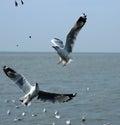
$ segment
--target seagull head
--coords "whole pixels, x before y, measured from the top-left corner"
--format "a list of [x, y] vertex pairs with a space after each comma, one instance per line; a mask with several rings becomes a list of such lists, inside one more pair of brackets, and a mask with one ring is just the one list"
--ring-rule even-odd
[[16, 76], [16, 72], [12, 69], [6, 66], [5, 67], [4, 65], [3, 70], [8, 77], [13, 78]]
[[35, 84], [35, 88], [38, 93], [39, 90], [39, 83], [36, 82]]
[[35, 85], [37, 88], [38, 84], [37, 81]]

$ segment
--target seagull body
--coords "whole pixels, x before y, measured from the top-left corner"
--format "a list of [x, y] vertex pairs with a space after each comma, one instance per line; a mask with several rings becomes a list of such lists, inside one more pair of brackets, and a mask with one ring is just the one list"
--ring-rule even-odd
[[21, 99], [20, 97], [20, 101], [21, 101], [23, 105], [28, 106], [31, 102], [32, 99], [36, 97], [38, 98], [36, 99], [41, 99], [43, 101], [49, 101], [53, 103], [58, 102], [58, 103], [62, 103], [66, 102], [70, 100], [77, 95], [75, 94], [77, 93], [71, 94], [63, 94], [51, 93], [43, 91], [40, 90], [39, 87], [38, 83], [34, 84], [36, 85], [31, 85], [23, 75], [18, 73], [11, 68], [10, 68], [6, 66], [4, 66], [3, 69], [4, 73], [14, 82], [18, 85], [21, 90], [22, 88], [22, 90], [25, 94]]
[[35, 97], [38, 96], [39, 91], [39, 87], [37, 82], [34, 86], [31, 86], [31, 90], [24, 96], [19, 100], [25, 105], [29, 105], [28, 104], [30, 105], [30, 101]]
[[77, 35], [82, 28], [86, 22], [87, 18], [85, 14], [83, 13], [82, 17], [81, 15], [80, 17], [72, 28], [68, 34], [66, 38], [66, 40], [65, 47], [62, 41], [60, 39], [56, 38], [52, 39], [51, 41], [53, 44], [53, 46], [52, 46], [57, 52], [60, 58], [60, 61], [57, 63], [59, 64], [63, 62], [64, 66], [65, 66], [72, 61], [71, 57], [70, 56], [70, 52], [71, 54], [74, 44], [74, 43], [76, 39]]

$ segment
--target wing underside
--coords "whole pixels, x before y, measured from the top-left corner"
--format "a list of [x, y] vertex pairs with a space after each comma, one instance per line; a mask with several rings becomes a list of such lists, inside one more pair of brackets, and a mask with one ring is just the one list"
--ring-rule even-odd
[[86, 22], [87, 18], [85, 14], [83, 13], [82, 17], [81, 15], [80, 17], [72, 28], [68, 34], [66, 38], [66, 41], [65, 48], [69, 53], [72, 52], [72, 49], [77, 36], [79, 32], [82, 28]]
[[38, 99], [41, 99], [43, 101], [49, 101], [53, 103], [59, 102], [57, 103], [62, 103], [72, 100], [70, 99], [74, 99], [72, 98], [76, 96], [76, 92], [75, 94], [63, 94], [51, 93], [43, 91], [40, 90], [39, 92]]
[[20, 89], [22, 89], [24, 93], [28, 93], [30, 91], [31, 87], [31, 85], [23, 75], [18, 73], [11, 68], [10, 68], [6, 66], [5, 67], [4, 65], [3, 70], [8, 77], [9, 78], [16, 84], [18, 85]]
[[[31, 89], [32, 86], [31, 85], [23, 75], [17, 73], [17, 72], [10, 68], [6, 66], [5, 67], [4, 65], [3, 70], [7, 76], [19, 86], [23, 91], [23, 92], [28, 93]], [[53, 103], [59, 102], [57, 103], [62, 103], [70, 101], [74, 97], [76, 96], [76, 93], [72, 94], [60, 94], [47, 92], [39, 90], [37, 99], [41, 99], [43, 101], [49, 101]]]

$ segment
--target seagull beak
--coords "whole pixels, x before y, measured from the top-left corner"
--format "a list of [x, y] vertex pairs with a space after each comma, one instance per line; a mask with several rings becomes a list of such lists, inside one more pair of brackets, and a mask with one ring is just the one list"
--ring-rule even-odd
[[35, 85], [37, 88], [38, 84], [38, 83], [36, 83]]
[[36, 81], [35, 88], [38, 92], [39, 90], [39, 85]]

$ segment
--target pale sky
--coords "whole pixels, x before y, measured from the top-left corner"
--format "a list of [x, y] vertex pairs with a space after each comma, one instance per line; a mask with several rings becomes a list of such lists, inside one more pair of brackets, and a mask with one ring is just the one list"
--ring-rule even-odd
[[[87, 17], [87, 21], [85, 25], [78, 35], [72, 52], [120, 52], [120, 0], [63, 0], [23, 0], [25, 5], [21, 5], [20, 0], [17, 0], [18, 4], [18, 8], [14, 6], [14, 0], [1, 0], [0, 7], [0, 51], [10, 51], [10, 52], [14, 51], [23, 52], [27, 51], [38, 52], [56, 52], [51, 46], [52, 45], [51, 40], [53, 38], [58, 38], [65, 42], [66, 36], [70, 30], [82, 13], [82, 12], [86, 13]], [[28, 37], [31, 35], [31, 38]]]

